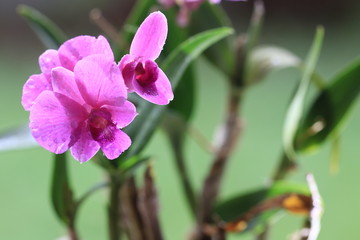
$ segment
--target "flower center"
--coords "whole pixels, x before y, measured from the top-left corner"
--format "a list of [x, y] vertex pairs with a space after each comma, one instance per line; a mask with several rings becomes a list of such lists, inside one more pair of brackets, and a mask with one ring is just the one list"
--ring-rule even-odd
[[144, 63], [139, 61], [135, 68], [135, 71], [136, 79], [141, 86], [144, 86], [149, 85], [155, 82], [158, 78], [158, 67], [156, 63], [150, 60], [148, 60]]
[[112, 142], [114, 139], [114, 130], [116, 130], [116, 126], [115, 125], [111, 120], [111, 114], [105, 109], [93, 109], [90, 114], [88, 121], [91, 134], [94, 139], [95, 140], [99, 142], [104, 141]]

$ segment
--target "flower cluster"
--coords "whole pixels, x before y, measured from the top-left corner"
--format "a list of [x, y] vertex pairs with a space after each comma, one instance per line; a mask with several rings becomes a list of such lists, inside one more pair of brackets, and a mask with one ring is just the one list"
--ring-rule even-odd
[[[189, 20], [190, 18], [191, 12], [196, 10], [202, 3], [206, 1], [206, 0], [158, 0], [159, 3], [166, 8], [169, 8], [175, 6], [173, 5], [178, 5], [179, 7], [179, 12], [177, 17], [177, 21], [178, 25], [183, 27], [188, 25]], [[218, 4], [222, 1], [220, 0], [208, 0], [211, 4]], [[243, 0], [227, 0], [230, 1], [245, 1]]]
[[173, 99], [173, 94], [169, 80], [163, 72], [154, 61], [161, 52], [167, 36], [167, 20], [161, 12], [156, 12], [149, 15], [141, 25], [136, 34], [131, 45], [130, 54], [125, 55], [119, 63], [115, 62], [113, 53], [108, 42], [104, 37], [78, 36], [63, 43], [58, 50], [47, 50], [39, 58], [41, 73], [30, 76], [23, 88], [22, 103], [24, 109], [30, 112], [30, 128], [33, 136], [40, 145], [51, 152], [59, 154], [63, 153], [69, 149], [75, 159], [81, 162], [87, 161], [91, 158], [101, 149], [108, 159], [115, 159], [131, 145], [131, 139], [120, 129], [125, 127], [133, 121], [137, 114], [135, 106], [127, 99], [128, 93], [135, 92], [143, 98], [153, 103], [164, 105]]

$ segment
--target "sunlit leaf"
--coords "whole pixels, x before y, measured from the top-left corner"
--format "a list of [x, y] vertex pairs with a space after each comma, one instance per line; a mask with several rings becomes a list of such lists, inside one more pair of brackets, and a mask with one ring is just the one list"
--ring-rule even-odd
[[73, 192], [69, 182], [67, 166], [67, 158], [65, 153], [63, 154], [55, 154], [53, 174], [52, 179], [51, 194], [52, 204], [56, 214], [61, 221], [67, 225], [73, 224], [76, 209], [75, 208], [75, 202], [73, 198]]
[[28, 6], [24, 5], [19, 5], [17, 9], [18, 13], [25, 18], [31, 27], [43, 43], [47, 48], [57, 49], [63, 42], [67, 40], [66, 36], [58, 26], [54, 24], [51, 20], [36, 10]]
[[298, 130], [296, 140], [296, 149], [300, 151], [307, 151], [317, 149], [325, 140], [334, 135], [334, 133], [339, 134], [342, 132], [342, 127], [346, 121], [357, 98], [360, 92], [360, 59], [352, 63], [331, 80], [329, 84], [322, 90], [309, 109], [305, 116], [303, 121]]
[[285, 121], [283, 129], [283, 142], [284, 150], [290, 160], [294, 160], [295, 158], [294, 142], [297, 131], [300, 124], [301, 116], [302, 118], [305, 102], [305, 100], [311, 80], [320, 52], [322, 44], [324, 33], [324, 29], [318, 26], [314, 40], [307, 59], [305, 63], [305, 68], [301, 80], [293, 98], [289, 106], [286, 114]]

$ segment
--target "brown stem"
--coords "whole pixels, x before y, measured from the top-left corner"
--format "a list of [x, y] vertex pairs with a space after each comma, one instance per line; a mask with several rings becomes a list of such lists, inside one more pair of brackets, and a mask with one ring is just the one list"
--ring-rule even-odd
[[74, 224], [70, 224], [70, 226], [68, 228], [68, 232], [70, 240], [78, 240], [81, 238], [79, 238], [76, 230]]
[[139, 200], [138, 191], [135, 180], [134, 176], [131, 176], [123, 185], [121, 192], [122, 210], [124, 225], [127, 235], [129, 240], [147, 240], [145, 232], [144, 225], [139, 209], [138, 204]]
[[213, 206], [215, 202], [219, 192], [219, 188], [224, 172], [229, 157], [237, 141], [241, 128], [241, 122], [238, 116], [239, 108], [241, 97], [241, 91], [231, 90], [230, 95], [228, 106], [228, 110], [227, 117], [225, 123], [222, 141], [219, 145], [218, 151], [216, 152], [211, 169], [204, 183], [202, 194], [200, 198], [198, 218], [198, 226], [196, 239], [209, 239], [206, 235], [201, 229], [204, 224], [212, 221], [212, 214]]
[[162, 233], [158, 213], [158, 204], [157, 190], [154, 183], [153, 170], [150, 164], [145, 171], [144, 180], [144, 186], [142, 190], [139, 195], [140, 195], [139, 208], [142, 214], [144, 222], [147, 240], [164, 240]]

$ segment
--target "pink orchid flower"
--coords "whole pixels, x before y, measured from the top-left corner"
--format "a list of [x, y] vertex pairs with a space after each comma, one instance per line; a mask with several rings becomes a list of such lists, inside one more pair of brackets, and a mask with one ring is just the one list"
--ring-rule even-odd
[[131, 138], [119, 129], [128, 125], [135, 117], [137, 113], [134, 105], [127, 100], [127, 90], [123, 80], [122, 75], [116, 63], [105, 55], [96, 54], [86, 57], [79, 61], [73, 66], [74, 61], [70, 59], [67, 66], [71, 66], [70, 70], [64, 67], [56, 67], [51, 69], [51, 82], [52, 90], [45, 90], [40, 93], [30, 111], [30, 128], [33, 136], [40, 145], [51, 152], [58, 154], [63, 153], [69, 149], [75, 159], [81, 162], [87, 161], [94, 156], [100, 148], [108, 159], [115, 159], [131, 145]]
[[22, 103], [25, 110], [30, 111], [33, 104], [40, 93], [46, 90], [52, 90], [51, 77], [51, 72], [53, 68], [61, 66], [73, 72], [73, 70], [76, 63], [83, 58], [93, 54], [105, 54], [109, 59], [113, 59], [113, 53], [107, 40], [102, 35], [97, 38], [90, 36], [78, 36], [63, 43], [58, 50], [46, 50], [39, 58], [39, 63], [42, 74], [35, 74], [29, 77], [23, 88]]
[[173, 93], [169, 80], [165, 74], [158, 66], [155, 62], [162, 50], [167, 36], [167, 18], [160, 12], [154, 12], [148, 16], [140, 26], [135, 35], [130, 48], [130, 53], [124, 56], [121, 60], [119, 64], [125, 83], [128, 88], [128, 92], [135, 92], [144, 99], [155, 104], [164, 105], [168, 104], [173, 98]]

